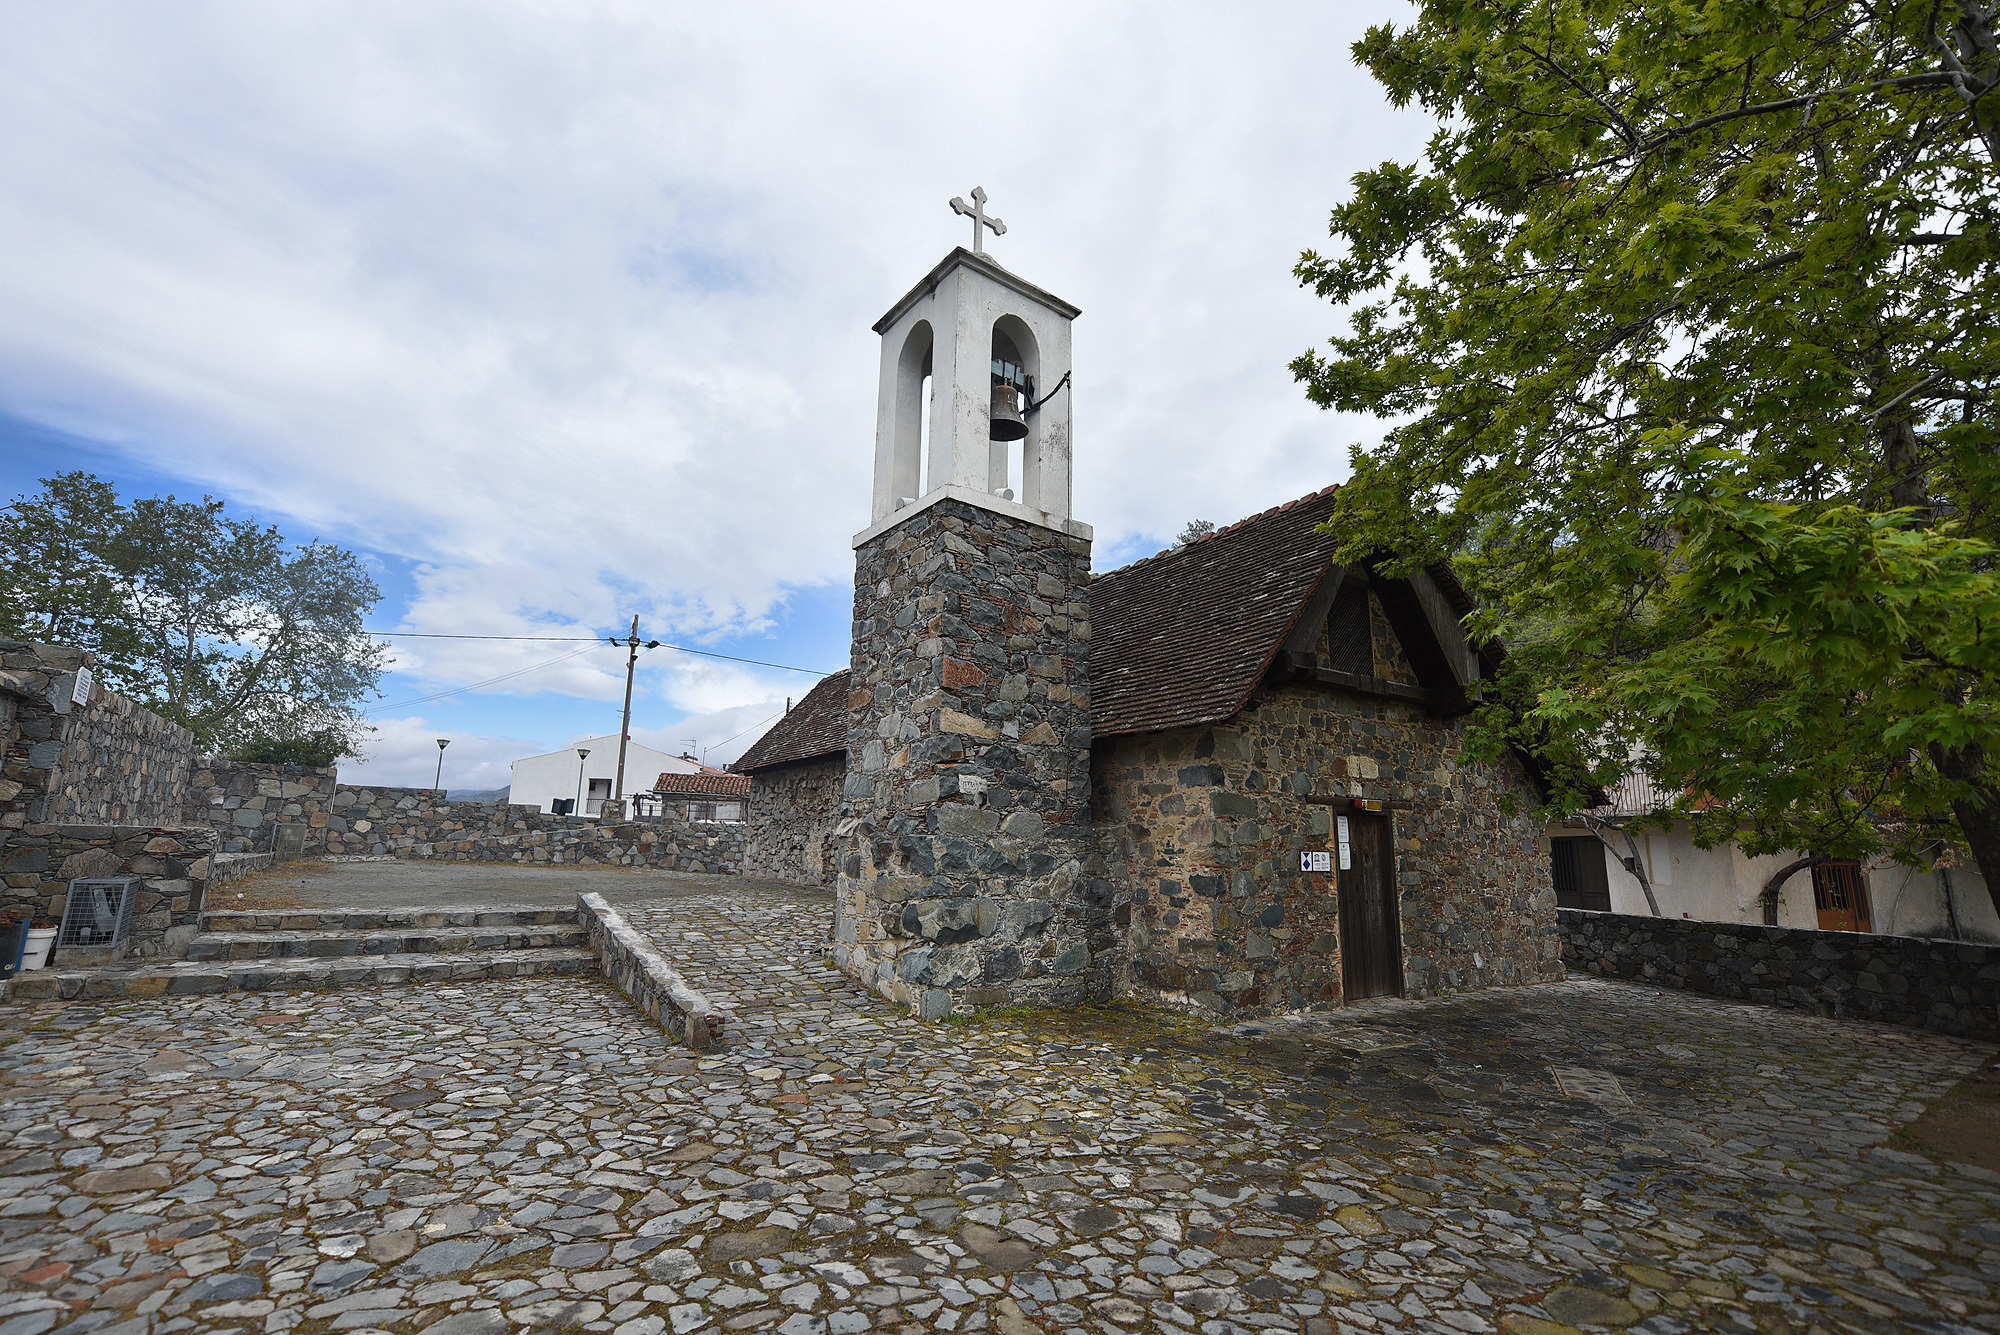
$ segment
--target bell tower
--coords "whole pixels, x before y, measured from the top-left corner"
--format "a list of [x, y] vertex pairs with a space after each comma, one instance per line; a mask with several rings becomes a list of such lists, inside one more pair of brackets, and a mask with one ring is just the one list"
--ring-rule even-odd
[[1063, 531], [1071, 531], [1071, 325], [1080, 309], [1007, 271], [983, 251], [980, 231], [1000, 221], [983, 217], [984, 191], [974, 190], [975, 207], [953, 204], [974, 217], [974, 249], [956, 248], [872, 327], [882, 337], [871, 534], [908, 516], [905, 512], [946, 496]]
[[1006, 1004], [1062, 1004], [1111, 994], [1113, 967], [1109, 887], [1096, 873], [1089, 835], [1089, 526], [1071, 519], [1071, 325], [1080, 309], [1006, 270], [983, 251], [984, 234], [1006, 232], [979, 189], [951, 206], [973, 220], [973, 248], [955, 248], [873, 326], [882, 342], [871, 523], [858, 535], [848, 737], [835, 934], [835, 961], [867, 985], [928, 1018]]

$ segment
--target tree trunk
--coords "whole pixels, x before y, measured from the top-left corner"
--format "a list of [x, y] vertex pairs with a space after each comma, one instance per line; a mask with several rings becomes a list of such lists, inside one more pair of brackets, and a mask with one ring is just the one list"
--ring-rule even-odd
[[1953, 810], [1967, 846], [1979, 868], [1996, 911], [2000, 913], [2000, 787], [1996, 787], [1984, 763], [1983, 751], [1977, 745], [1959, 748], [1931, 747], [1932, 758], [1938, 769], [1946, 778], [1969, 785], [1972, 790], [1968, 795], [1953, 802]]
[[1912, 421], [1905, 417], [1884, 421], [1879, 428], [1892, 507], [1930, 509], [1927, 475], [1923, 466], [1920, 449]]
[[1780, 896], [1783, 886], [1794, 874], [1824, 861], [1820, 856], [1808, 856], [1796, 860], [1782, 867], [1767, 880], [1758, 897], [1764, 924], [1772, 926], [1778, 925], [1778, 912]]
[[1611, 846], [1604, 833], [1605, 828], [1616, 829], [1623, 837], [1629, 851], [1629, 858], [1622, 859], [1641, 886], [1652, 916], [1660, 918], [1662, 914], [1641, 851], [1631, 833], [1622, 826], [1617, 826], [1603, 818], [1584, 812], [1582, 818], [1587, 826], [1616, 857], [1616, 849]]

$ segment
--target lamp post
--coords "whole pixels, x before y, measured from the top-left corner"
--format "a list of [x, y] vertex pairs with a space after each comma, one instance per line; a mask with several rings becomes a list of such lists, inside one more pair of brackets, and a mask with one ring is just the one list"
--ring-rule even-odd
[[439, 750], [436, 775], [434, 777], [433, 791], [437, 791], [441, 783], [441, 767], [444, 750], [449, 744], [450, 739], [440, 738], [435, 740]]
[[584, 761], [590, 752], [588, 748], [577, 748], [577, 753], [579, 757], [579, 765], [577, 797], [573, 813], [580, 817], [584, 814], [582, 807]]

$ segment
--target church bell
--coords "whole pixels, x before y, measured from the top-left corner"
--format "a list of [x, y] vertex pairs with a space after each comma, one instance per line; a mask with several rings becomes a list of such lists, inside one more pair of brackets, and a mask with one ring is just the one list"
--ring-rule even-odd
[[996, 380], [992, 388], [990, 423], [990, 439], [997, 441], [1011, 441], [1023, 439], [1027, 434], [1027, 427], [1019, 407], [1018, 394], [1014, 385], [1003, 380]]

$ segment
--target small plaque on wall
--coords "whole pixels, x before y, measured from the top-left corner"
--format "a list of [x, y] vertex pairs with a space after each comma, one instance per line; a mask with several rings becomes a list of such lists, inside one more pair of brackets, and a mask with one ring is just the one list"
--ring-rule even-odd
[[1327, 851], [1306, 850], [1301, 852], [1301, 871], [1308, 873], [1324, 873], [1332, 870], [1332, 855]]
[[90, 700], [91, 690], [94, 683], [93, 675], [88, 667], [80, 667], [76, 674], [71, 694], [72, 703], [87, 705]]

